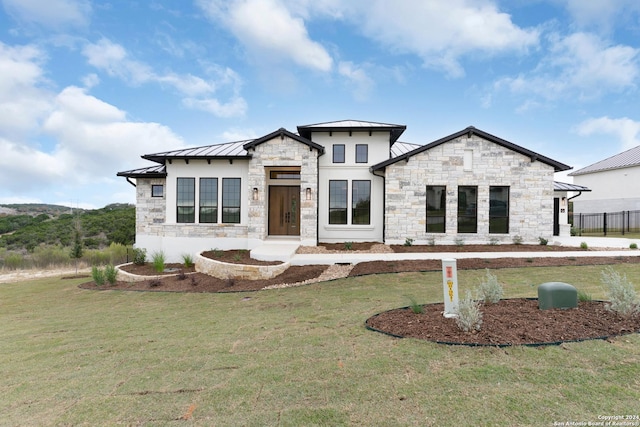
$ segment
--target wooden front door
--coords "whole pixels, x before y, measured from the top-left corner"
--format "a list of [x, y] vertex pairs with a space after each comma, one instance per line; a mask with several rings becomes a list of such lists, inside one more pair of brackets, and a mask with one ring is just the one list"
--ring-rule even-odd
[[300, 235], [300, 186], [269, 186], [269, 235], [282, 235], [293, 236]]

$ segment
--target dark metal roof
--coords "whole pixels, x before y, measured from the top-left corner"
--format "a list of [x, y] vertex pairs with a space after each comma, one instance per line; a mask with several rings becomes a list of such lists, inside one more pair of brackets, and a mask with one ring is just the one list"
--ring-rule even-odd
[[354, 120], [343, 120], [341, 121], [328, 122], [299, 126], [297, 127], [298, 133], [305, 138], [310, 139], [312, 132], [316, 131], [329, 132], [346, 131], [350, 132], [375, 131], [386, 131], [390, 132], [390, 143], [395, 143], [402, 133], [406, 130], [406, 126], [402, 125], [383, 123]]
[[572, 169], [567, 165], [549, 158], [500, 138], [483, 131], [472, 126], [470, 126], [465, 129], [422, 146], [398, 156], [372, 166], [371, 169], [373, 171], [383, 169], [388, 166], [402, 160], [406, 160], [413, 156], [465, 135], [470, 136], [474, 134], [484, 139], [529, 157], [533, 160], [537, 160], [554, 167], [556, 172]]
[[246, 140], [234, 142], [191, 148], [181, 149], [158, 153], [143, 155], [142, 158], [159, 163], [164, 164], [167, 159], [173, 159], [177, 158], [184, 159], [210, 159], [249, 158], [250, 156], [244, 148], [244, 145], [252, 140]]
[[554, 191], [563, 191], [584, 192], [588, 192], [593, 191], [587, 187], [579, 185], [554, 181]]
[[166, 169], [164, 165], [157, 165], [149, 167], [136, 169], [117, 173], [117, 176], [121, 176], [129, 178], [162, 178], [167, 176]]
[[640, 146], [635, 147], [623, 152], [585, 167], [569, 174], [571, 176], [576, 176], [590, 173], [631, 167], [640, 165]]
[[292, 139], [308, 146], [311, 148], [318, 150], [320, 154], [324, 154], [324, 148], [323, 146], [313, 142], [307, 138], [302, 137], [283, 128], [281, 128], [269, 134], [257, 139], [248, 142], [243, 145], [243, 149], [246, 150], [253, 149], [258, 145], [278, 137], [282, 139], [285, 137]]

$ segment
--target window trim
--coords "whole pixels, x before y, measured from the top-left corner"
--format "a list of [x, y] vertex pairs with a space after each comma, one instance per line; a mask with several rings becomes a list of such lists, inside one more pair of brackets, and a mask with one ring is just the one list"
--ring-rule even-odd
[[[345, 144], [333, 144], [332, 149], [332, 162], [335, 163], [345, 163], [346, 159], [346, 148]], [[341, 160], [340, 159], [336, 160], [336, 154], [337, 156], [336, 148], [338, 147], [342, 147]]]
[[[218, 223], [219, 219], [219, 211], [218, 207], [219, 205], [218, 201], [219, 194], [218, 177], [200, 177], [199, 182], [199, 200], [198, 219], [199, 223], [213, 224]], [[215, 202], [213, 206], [209, 206], [203, 205], [203, 200], [209, 201], [207, 198], [203, 197], [203, 190], [205, 187], [203, 184], [203, 180], [211, 180], [215, 181], [214, 188], [215, 194], [215, 198], [211, 201]], [[203, 213], [203, 208], [214, 208], [213, 219], [212, 221], [204, 220], [208, 215]]]
[[[176, 223], [195, 223], [195, 216], [196, 208], [195, 201], [196, 185], [194, 177], [178, 177], [176, 181]], [[187, 181], [191, 183], [192, 197], [189, 201], [185, 198], [181, 200], [181, 188], [185, 187], [180, 185], [181, 181], [187, 182]], [[193, 212], [187, 218], [187, 214], [181, 214], [180, 211], [181, 208], [192, 208]], [[191, 202], [191, 205], [187, 204], [180, 204], [186, 202], [184, 201]]]
[[[426, 200], [426, 220], [425, 231], [428, 233], [446, 233], [446, 218], [447, 214], [446, 210], [446, 201], [447, 197], [446, 192], [446, 185], [426, 185], [426, 192], [427, 195]], [[437, 212], [441, 211], [443, 215], [436, 215], [430, 214], [428, 193], [431, 188], [434, 193], [437, 189], [441, 189], [441, 198], [445, 198], [441, 201], [443, 205], [439, 210], [432, 209], [431, 212]], [[442, 218], [442, 230], [437, 230], [429, 229], [430, 225], [439, 225], [439, 221], [433, 224], [430, 224], [430, 219], [434, 218]]]
[[[478, 186], [458, 186], [458, 197], [457, 216], [458, 222], [457, 229], [457, 233], [462, 234], [478, 234], [478, 205], [477, 207], [478, 199]], [[461, 215], [461, 189], [475, 189], [475, 200], [471, 202], [474, 206], [473, 211], [473, 215]], [[471, 219], [471, 218], [475, 220], [474, 223], [473, 231], [462, 231], [460, 225], [462, 219]], [[464, 211], [466, 213], [469, 209], [468, 204]], [[465, 205], [466, 203], [466, 192], [465, 195]]]
[[[510, 229], [510, 186], [489, 186], [489, 234], [508, 234]], [[505, 215], [492, 215], [492, 201], [498, 199], [492, 199], [492, 189], [495, 188], [506, 189], [507, 198], [506, 203]], [[492, 231], [492, 221], [496, 219], [506, 219], [506, 231]]]
[[[371, 180], [352, 180], [351, 183], [352, 194], [351, 201], [351, 225], [371, 225]], [[356, 187], [355, 183], [368, 183], [368, 199], [367, 214], [366, 216], [367, 222], [355, 222], [355, 218], [359, 217], [356, 213], [357, 200], [355, 200], [357, 193], [355, 189]], [[360, 211], [365, 211], [361, 207]]]
[[[328, 195], [329, 199], [328, 208], [328, 224], [333, 225], [344, 225], [348, 224], [348, 218], [349, 202], [348, 198], [349, 190], [349, 180], [329, 180], [329, 188]], [[344, 198], [342, 201], [342, 196], [343, 195], [339, 194], [341, 200], [338, 201], [344, 202], [344, 207], [333, 207], [334, 198], [337, 202], [337, 196], [332, 191], [332, 183], [345, 183], [344, 194]], [[332, 212], [337, 211], [341, 211], [344, 210], [344, 222], [332, 222]]]
[[[222, 184], [221, 223], [226, 224], [240, 224], [242, 220], [241, 214], [242, 202], [242, 185], [241, 178], [235, 177], [231, 177], [227, 178], [222, 178]], [[226, 197], [228, 193], [225, 187], [225, 183], [229, 183], [232, 181], [238, 181], [237, 192], [237, 205], [229, 205]], [[237, 221], [235, 220], [230, 221], [229, 218], [230, 214], [225, 212], [225, 209], [237, 209]]]
[[[360, 163], [360, 164], [364, 163], [368, 163], [368, 144], [356, 144], [355, 149], [355, 163]], [[364, 160], [359, 160], [359, 154], [363, 154], [364, 156]], [[359, 149], [364, 149], [364, 153], [359, 153]]]

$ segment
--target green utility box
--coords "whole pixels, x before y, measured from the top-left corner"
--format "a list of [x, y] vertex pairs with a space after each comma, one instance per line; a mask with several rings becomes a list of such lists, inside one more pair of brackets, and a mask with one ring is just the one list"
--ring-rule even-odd
[[543, 310], [547, 309], [558, 308], [564, 309], [569, 308], [574, 308], [578, 306], [577, 290], [574, 286], [561, 282], [550, 282], [541, 284], [538, 288], [538, 297], [539, 309]]

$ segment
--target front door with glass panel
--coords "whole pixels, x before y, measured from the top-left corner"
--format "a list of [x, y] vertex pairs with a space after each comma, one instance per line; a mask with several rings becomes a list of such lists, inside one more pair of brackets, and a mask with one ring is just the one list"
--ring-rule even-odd
[[300, 186], [269, 186], [269, 235], [273, 235], [296, 236], [300, 235]]

